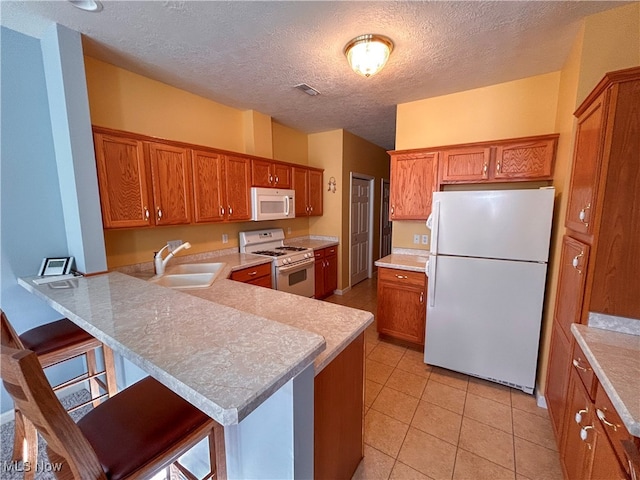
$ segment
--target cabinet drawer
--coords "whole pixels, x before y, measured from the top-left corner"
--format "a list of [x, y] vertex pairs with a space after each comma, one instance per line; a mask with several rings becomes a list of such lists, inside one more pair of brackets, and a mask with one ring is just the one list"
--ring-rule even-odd
[[314, 250], [314, 257], [316, 261], [325, 257], [325, 249]]
[[633, 437], [629, 433], [602, 386], [598, 384], [594, 405], [595, 409], [595, 414], [600, 421], [607, 436], [611, 441], [614, 450], [618, 458], [627, 471], [630, 469], [626, 458], [622, 441], [627, 440], [633, 441]]
[[249, 282], [256, 279], [260, 277], [266, 276], [271, 274], [271, 263], [267, 263], [252, 267], [232, 272], [230, 279], [232, 280], [244, 282]]
[[246, 283], [271, 289], [272, 287], [272, 279], [271, 275], [266, 275], [268, 276], [264, 276], [253, 279], [246, 282]]
[[586, 359], [578, 343], [576, 341], [573, 349], [573, 353], [571, 362], [575, 371], [576, 371], [588, 393], [591, 400], [595, 400], [596, 389], [598, 382], [596, 377], [589, 363]]
[[424, 287], [426, 279], [425, 273], [398, 269], [380, 268], [378, 273], [380, 281], [383, 281], [397, 283], [403, 283], [410, 285]]
[[337, 247], [335, 246], [331, 246], [333, 247], [328, 247], [324, 249], [325, 255], [325, 256], [336, 255], [337, 253]]

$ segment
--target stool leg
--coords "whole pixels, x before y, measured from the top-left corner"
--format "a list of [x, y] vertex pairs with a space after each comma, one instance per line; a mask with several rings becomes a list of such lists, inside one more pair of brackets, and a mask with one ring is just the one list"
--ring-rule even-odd
[[[90, 376], [89, 381], [91, 396], [92, 399], [95, 399], [101, 395], [100, 387], [94, 376], [98, 372], [97, 367], [96, 358], [96, 354], [95, 350], [91, 350], [86, 353], [87, 369]], [[95, 409], [100, 403], [100, 400], [95, 400], [92, 402]]]
[[24, 448], [23, 446], [25, 439], [25, 431], [24, 418], [19, 410], [15, 409], [14, 412], [15, 425], [14, 430], [14, 441], [12, 457], [12, 461], [18, 461], [23, 460], [23, 453]]
[[103, 352], [104, 364], [106, 375], [106, 380], [107, 390], [110, 397], [114, 396], [117, 392], [117, 386], [115, 370], [115, 366], [114, 355], [112, 349], [107, 346], [103, 344]]
[[[38, 458], [38, 437], [36, 428], [26, 417], [22, 416], [21, 412], [17, 411], [18, 416], [22, 419], [20, 420], [22, 432], [21, 439], [24, 439], [26, 446], [25, 456], [21, 450], [20, 457], [23, 461], [31, 463], [28, 471], [25, 467], [24, 476], [24, 480], [35, 480], [36, 465]], [[22, 441], [19, 441], [20, 447], [22, 447]], [[16, 420], [16, 426], [19, 424]], [[14, 443], [14, 449], [17, 447]]]

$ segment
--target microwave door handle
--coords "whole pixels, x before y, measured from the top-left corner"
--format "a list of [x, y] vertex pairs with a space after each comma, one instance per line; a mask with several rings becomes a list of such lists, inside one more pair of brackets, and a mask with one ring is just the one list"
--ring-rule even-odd
[[290, 207], [289, 198], [286, 194], [283, 198], [284, 198], [284, 204], [285, 212], [285, 216], [289, 216], [290, 211]]

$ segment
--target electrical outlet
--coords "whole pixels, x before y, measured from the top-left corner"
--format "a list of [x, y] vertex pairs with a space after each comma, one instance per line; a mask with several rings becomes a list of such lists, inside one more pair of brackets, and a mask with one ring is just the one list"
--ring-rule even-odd
[[222, 243], [224, 244], [228, 243], [228, 234], [224, 233], [226, 234], [222, 234]]
[[427, 245], [429, 243], [429, 239], [428, 234], [423, 234], [421, 237], [421, 242], [423, 245]]
[[170, 251], [173, 251], [179, 247], [183, 244], [183, 241], [181, 240], [173, 240], [167, 242]]
[[420, 235], [418, 234], [414, 234], [413, 243], [416, 244], [420, 244]]

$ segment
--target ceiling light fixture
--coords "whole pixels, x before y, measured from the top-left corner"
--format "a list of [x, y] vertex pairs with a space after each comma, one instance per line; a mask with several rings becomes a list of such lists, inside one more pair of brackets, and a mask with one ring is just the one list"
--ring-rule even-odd
[[351, 67], [355, 72], [365, 77], [369, 77], [380, 71], [386, 63], [394, 46], [393, 42], [388, 37], [375, 34], [365, 34], [352, 39], [345, 47], [344, 52]]
[[100, 12], [103, 8], [102, 4], [96, 0], [68, 0], [72, 5], [82, 10], [90, 12]]

